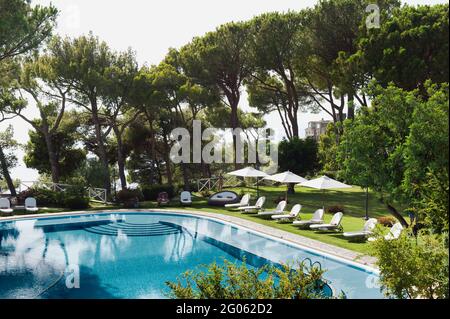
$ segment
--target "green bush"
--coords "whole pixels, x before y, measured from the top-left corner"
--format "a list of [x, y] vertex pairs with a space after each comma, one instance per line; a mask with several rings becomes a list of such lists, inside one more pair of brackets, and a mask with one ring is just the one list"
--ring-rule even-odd
[[63, 208], [76, 209], [84, 209], [89, 207], [89, 199], [86, 188], [82, 186], [72, 186], [63, 191], [55, 191], [43, 188], [33, 188], [28, 190], [21, 193], [19, 199], [24, 201], [26, 197], [33, 197], [37, 200], [37, 205], [42, 207], [42, 206]]
[[167, 192], [170, 198], [174, 197], [176, 192], [175, 186], [171, 185], [143, 185], [141, 188], [142, 193], [143, 197], [146, 201], [155, 201], [157, 198], [159, 193], [163, 192]]
[[63, 192], [61, 192], [62, 196], [62, 203], [65, 208], [74, 209], [84, 209], [89, 207], [89, 198], [85, 187], [80, 185], [75, 185], [70, 187], [69, 187]]
[[25, 199], [29, 197], [33, 197], [36, 198], [36, 190], [32, 188], [31, 188], [24, 190], [17, 194], [17, 200], [19, 205], [24, 205], [25, 201]]
[[50, 190], [49, 189], [41, 188], [37, 188], [35, 189], [34, 190], [34, 196], [37, 202], [38, 206], [59, 207], [63, 207], [64, 205], [64, 196], [63, 192]]
[[126, 188], [121, 190], [116, 194], [116, 198], [118, 202], [123, 203], [124, 203], [135, 200], [136, 201], [143, 200], [144, 198], [143, 194], [142, 194], [141, 190], [137, 189], [132, 189]]
[[239, 266], [225, 260], [225, 265], [220, 266], [215, 263], [209, 265], [206, 271], [195, 272], [191, 271], [186, 272], [182, 277], [177, 279], [177, 282], [165, 282], [171, 291], [166, 294], [169, 298], [186, 299], [305, 299], [316, 299], [327, 298], [321, 291], [322, 279], [323, 271], [318, 268], [314, 267], [308, 269], [303, 263], [299, 263], [296, 268], [286, 265], [280, 268], [273, 265], [267, 265], [257, 269], [249, 268], [244, 264]]
[[448, 234], [440, 235], [432, 235], [421, 233], [415, 238], [409, 231], [404, 231], [398, 239], [394, 240], [384, 240], [381, 238], [370, 244], [374, 255], [377, 259], [377, 264], [380, 270], [380, 280], [381, 288], [387, 296], [391, 296], [402, 299], [404, 298], [413, 299], [419, 298], [434, 299], [449, 299], [449, 261]]
[[212, 194], [208, 189], [205, 189], [200, 192], [201, 196], [205, 198], [209, 198]]

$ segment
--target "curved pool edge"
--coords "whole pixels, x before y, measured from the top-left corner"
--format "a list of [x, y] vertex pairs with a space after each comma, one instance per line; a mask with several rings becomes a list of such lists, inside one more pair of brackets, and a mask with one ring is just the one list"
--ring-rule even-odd
[[156, 213], [161, 212], [192, 216], [197, 216], [217, 221], [244, 229], [247, 231], [294, 246], [309, 252], [319, 254], [334, 260], [354, 266], [379, 275], [379, 271], [375, 265], [376, 259], [373, 257], [365, 255], [343, 248], [322, 242], [299, 235], [244, 219], [238, 217], [208, 212], [193, 210], [180, 210], [175, 208], [165, 209], [140, 209], [122, 209], [89, 211], [80, 211], [55, 213], [33, 214], [16, 216], [0, 217], [0, 222], [12, 221], [39, 218], [73, 216], [91, 214], [125, 213]]

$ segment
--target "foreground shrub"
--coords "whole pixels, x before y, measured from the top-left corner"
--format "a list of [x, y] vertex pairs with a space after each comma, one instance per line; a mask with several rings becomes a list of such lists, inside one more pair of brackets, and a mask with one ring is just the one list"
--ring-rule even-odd
[[143, 197], [146, 201], [153, 201], [157, 200], [158, 194], [162, 192], [167, 192], [170, 198], [174, 197], [176, 192], [175, 187], [172, 185], [143, 185], [141, 188], [142, 193]]
[[396, 240], [386, 240], [380, 239], [370, 244], [376, 258], [377, 256], [377, 263], [380, 270], [380, 282], [383, 292], [388, 296], [392, 296], [398, 298], [425, 298], [430, 299], [449, 298], [449, 263], [448, 234], [442, 235], [432, 235], [421, 233], [416, 237], [406, 231]]
[[258, 269], [248, 268], [245, 263], [239, 266], [225, 260], [225, 264], [221, 266], [214, 263], [208, 266], [206, 270], [197, 272], [191, 271], [186, 272], [182, 277], [177, 279], [177, 282], [166, 282], [171, 291], [166, 295], [171, 298], [184, 299], [314, 299], [327, 298], [320, 292], [323, 284], [322, 277], [324, 271], [314, 267], [308, 269], [303, 263], [299, 263], [295, 268], [285, 265], [280, 268], [275, 266], [271, 266], [267, 265]]

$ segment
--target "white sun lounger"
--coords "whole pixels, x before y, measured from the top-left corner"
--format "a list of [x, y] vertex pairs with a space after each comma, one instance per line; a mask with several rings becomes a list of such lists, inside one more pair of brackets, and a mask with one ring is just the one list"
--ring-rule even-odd
[[40, 209], [37, 206], [37, 204], [36, 199], [32, 197], [29, 197], [25, 199], [25, 207], [26, 211], [35, 212], [36, 212]]
[[310, 228], [314, 230], [320, 230], [327, 231], [336, 230], [340, 230], [342, 229], [341, 222], [343, 217], [343, 213], [341, 212], [337, 212], [339, 213], [334, 214], [329, 224], [310, 225]]
[[226, 204], [225, 207], [228, 208], [237, 208], [247, 206], [249, 206], [251, 196], [249, 195], [251, 194], [246, 194], [240, 199], [242, 200], [238, 203], [230, 204]]
[[187, 191], [182, 191], [180, 195], [180, 203], [183, 205], [191, 205], [192, 203], [192, 198], [191, 193]]
[[9, 199], [5, 198], [0, 198], [0, 213], [2, 213], [6, 215], [10, 215], [13, 213], [13, 209], [11, 209], [11, 205]]
[[307, 226], [317, 224], [323, 224], [323, 219], [324, 211], [323, 209], [319, 209], [315, 211], [311, 219], [302, 221], [302, 220], [295, 221], [294, 220], [293, 225], [302, 226]]
[[293, 206], [290, 213], [288, 214], [273, 215], [271, 218], [277, 220], [283, 221], [287, 221], [295, 219], [298, 215], [299, 214], [302, 207], [300, 204], [297, 204]]
[[261, 210], [265, 202], [266, 198], [263, 196], [259, 198], [258, 199], [254, 206], [247, 206], [239, 207], [238, 210], [242, 210], [247, 212], [250, 211], [256, 210], [257, 211]]
[[[389, 233], [383, 237], [380, 238], [384, 238], [386, 240], [391, 240], [398, 239], [401, 234], [403, 230], [403, 227], [401, 223], [399, 222], [397, 222], [397, 223], [393, 225]], [[378, 239], [377, 237], [372, 237], [367, 240], [371, 242], [372, 242]]]
[[344, 231], [343, 236], [351, 239], [354, 238], [363, 238], [373, 234], [373, 230], [375, 227], [377, 223], [377, 219], [373, 218], [372, 218], [368, 220], [367, 220], [365, 224], [363, 229], [361, 231], [345, 232]]
[[266, 216], [270, 215], [270, 216], [278, 214], [282, 214], [283, 213], [285, 208], [287, 204], [287, 202], [283, 200], [284, 201], [280, 201], [275, 209], [276, 210], [268, 211], [263, 211], [258, 213], [258, 215], [262, 216]]

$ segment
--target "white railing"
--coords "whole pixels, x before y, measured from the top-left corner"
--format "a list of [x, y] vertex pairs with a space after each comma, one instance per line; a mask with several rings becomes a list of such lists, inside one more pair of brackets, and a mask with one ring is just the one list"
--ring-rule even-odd
[[106, 189], [100, 188], [93, 188], [89, 187], [88, 189], [89, 197], [91, 201], [99, 201], [105, 203], [107, 202], [107, 194]]
[[207, 190], [209, 191], [213, 189], [217, 189], [220, 190], [223, 188], [232, 187], [236, 187], [240, 185], [241, 181], [236, 178], [237, 177], [231, 176], [229, 177], [216, 177], [200, 179], [197, 180], [197, 191], [200, 192], [203, 190]]
[[[32, 181], [34, 182], [28, 181], [22, 181], [19, 185], [19, 192], [25, 189], [28, 189], [33, 187], [37, 187], [47, 189], [54, 191], [64, 191], [73, 185], [58, 183], [48, 182]], [[107, 202], [107, 193], [106, 189], [100, 188], [88, 187], [88, 196], [91, 201], [99, 201], [105, 203]]]

